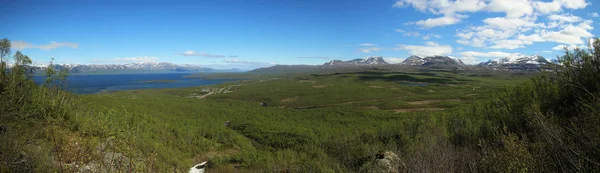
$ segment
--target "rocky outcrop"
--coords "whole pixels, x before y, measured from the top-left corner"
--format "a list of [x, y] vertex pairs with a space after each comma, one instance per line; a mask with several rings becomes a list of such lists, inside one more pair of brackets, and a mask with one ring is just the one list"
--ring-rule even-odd
[[208, 161], [204, 161], [206, 162], [203, 162], [194, 166], [191, 169], [190, 167], [189, 173], [204, 173], [208, 163]]
[[398, 173], [399, 171], [400, 164], [400, 160], [398, 156], [394, 153], [390, 151], [387, 151], [376, 155], [378, 156], [371, 162], [366, 164], [363, 168], [363, 172], [372, 173]]

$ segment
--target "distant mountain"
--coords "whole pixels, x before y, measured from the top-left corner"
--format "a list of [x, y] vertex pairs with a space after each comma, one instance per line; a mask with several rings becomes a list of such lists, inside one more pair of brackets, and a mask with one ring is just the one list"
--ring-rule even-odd
[[370, 67], [388, 65], [388, 63], [381, 57], [368, 57], [361, 59], [356, 59], [348, 61], [337, 60], [333, 60], [329, 62], [325, 63], [321, 65], [277, 65], [269, 67], [261, 68], [250, 71], [250, 72], [273, 73], [289, 73], [308, 72], [321, 71], [325, 70], [326, 71], [342, 69], [351, 68], [368, 68]]
[[321, 65], [322, 68], [337, 67], [343, 67], [362, 66], [373, 66], [388, 65], [388, 63], [381, 57], [365, 57], [367, 58], [360, 59], [356, 59], [348, 61], [334, 60]]
[[439, 55], [424, 57], [424, 58], [419, 56], [413, 55], [406, 59], [401, 63], [402, 65], [419, 66], [465, 66], [465, 65], [460, 59], [453, 57], [443, 55]]
[[414, 55], [410, 56], [410, 57], [406, 59], [402, 62], [399, 64], [408, 65], [415, 66], [419, 66], [424, 64], [424, 62], [423, 58], [415, 55]]
[[539, 55], [525, 56], [521, 54], [515, 53], [517, 54], [512, 54], [507, 57], [499, 59], [486, 61], [479, 64], [477, 66], [489, 67], [497, 69], [514, 70], [538, 70], [544, 65], [553, 63], [543, 57]]
[[[101, 65], [95, 64], [91, 65], [71, 64], [55, 64], [54, 67], [56, 69], [68, 69], [71, 74], [110, 74], [133, 73], [164, 73], [187, 72], [205, 72], [224, 71], [222, 70], [216, 70], [211, 68], [194, 65], [184, 64], [186, 65], [178, 65], [170, 63], [164, 62], [159, 63], [153, 62], [147, 63], [141, 63], [119, 64], [109, 64]], [[33, 66], [32, 68], [38, 73], [44, 73], [46, 66]], [[233, 68], [232, 71], [236, 71]]]
[[275, 65], [275, 66], [260, 68], [252, 70], [249, 72], [266, 73], [294, 73], [307, 72], [314, 71], [319, 69], [318, 66], [310, 65]]
[[507, 57], [495, 60], [488, 60], [490, 61], [480, 63], [479, 65], [485, 65], [489, 66], [498, 65], [519, 64], [546, 64], [551, 62], [539, 55], [527, 56], [522, 55], [517, 53], [518, 54], [513, 54]]

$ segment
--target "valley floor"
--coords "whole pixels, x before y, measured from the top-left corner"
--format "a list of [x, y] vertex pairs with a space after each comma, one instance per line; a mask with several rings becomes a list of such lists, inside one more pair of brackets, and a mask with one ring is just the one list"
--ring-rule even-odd
[[347, 73], [303, 74], [288, 76], [281, 76], [234, 82], [219, 85], [180, 89], [137, 90], [78, 96], [80, 102], [89, 105], [85, 113], [93, 116], [82, 118], [83, 124], [76, 134], [82, 140], [94, 139], [99, 146], [109, 139], [119, 141], [113, 153], [122, 153], [129, 158], [134, 159], [140, 168], [150, 166], [154, 171], [162, 172], [175, 169], [183, 171], [200, 162], [209, 160], [211, 172], [280, 171], [304, 172], [313, 169], [317, 172], [352, 172], [360, 170], [381, 151], [392, 151], [400, 155], [406, 155], [411, 147], [418, 145], [419, 137], [428, 123], [442, 121], [443, 111], [477, 103], [493, 92], [510, 85], [516, 85], [530, 76], [517, 74], [456, 74], [448, 72], [414, 72], [360, 71]]

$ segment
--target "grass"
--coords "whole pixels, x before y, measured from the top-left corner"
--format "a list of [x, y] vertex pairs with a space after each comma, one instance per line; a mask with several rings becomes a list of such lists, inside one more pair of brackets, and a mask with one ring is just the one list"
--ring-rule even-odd
[[[282, 76], [227, 83], [218, 85], [179, 89], [158, 89], [116, 92], [77, 96], [86, 109], [84, 113], [89, 116], [76, 119], [81, 124], [76, 131], [83, 138], [95, 138], [97, 142], [112, 137], [125, 141], [121, 150], [130, 152], [145, 165], [151, 165], [159, 172], [176, 170], [184, 171], [194, 164], [207, 160], [211, 161], [211, 169], [224, 172], [231, 170], [255, 172], [279, 170], [328, 172], [355, 172], [378, 152], [385, 150], [401, 152], [413, 145], [421, 130], [424, 122], [441, 115], [441, 111], [475, 103], [484, 98], [491, 91], [519, 83], [528, 77], [504, 75], [480, 77], [446, 72], [434, 72], [428, 73], [408, 72], [359, 71], [355, 72]], [[227, 88], [235, 85], [229, 92], [211, 95], [203, 99], [186, 97], [199, 92], [204, 88]], [[405, 82], [427, 83], [426, 86], [405, 85]], [[260, 106], [259, 102], [267, 102], [267, 107]]]

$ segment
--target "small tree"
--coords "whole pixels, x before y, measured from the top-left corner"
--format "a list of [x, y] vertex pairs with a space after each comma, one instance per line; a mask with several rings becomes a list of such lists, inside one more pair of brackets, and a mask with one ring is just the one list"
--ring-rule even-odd
[[3, 38], [5, 39], [0, 40], [0, 94], [4, 91], [4, 87], [7, 81], [6, 74], [6, 65], [5, 58], [6, 60], [10, 53], [11, 44], [10, 42], [7, 38]]

